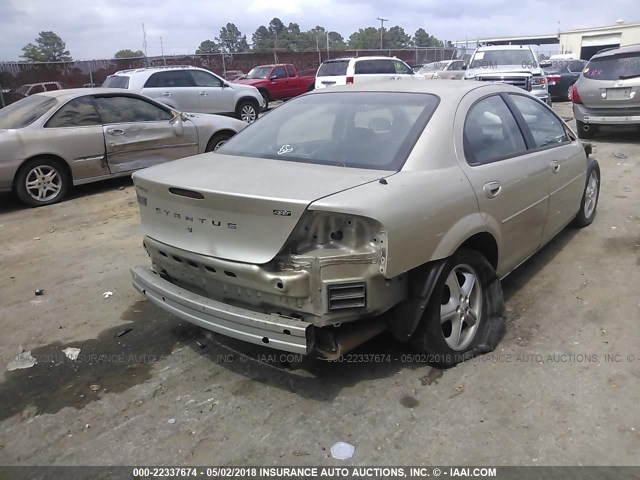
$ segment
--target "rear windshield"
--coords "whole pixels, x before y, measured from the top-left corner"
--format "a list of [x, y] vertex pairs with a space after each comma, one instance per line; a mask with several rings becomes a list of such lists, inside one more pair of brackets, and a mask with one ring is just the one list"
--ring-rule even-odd
[[358, 168], [396, 171], [400, 170], [439, 102], [436, 95], [398, 92], [330, 92], [300, 97], [277, 108], [235, 136], [219, 149], [217, 153], [278, 160]]
[[588, 63], [583, 72], [583, 75], [588, 78], [603, 80], [616, 80], [636, 77], [640, 77], [640, 54], [630, 54], [626, 55], [619, 55], [594, 58]]
[[348, 66], [349, 60], [342, 60], [338, 61], [325, 62], [321, 65], [318, 71], [317, 76], [337, 76], [346, 75]]
[[113, 75], [107, 77], [103, 83], [101, 87], [110, 88], [120, 88], [127, 89], [129, 85], [129, 77], [125, 76], [119, 76]]
[[18, 129], [29, 125], [42, 116], [54, 106], [58, 103], [57, 99], [51, 97], [40, 95], [33, 95], [22, 99], [4, 108], [0, 109], [0, 129]]

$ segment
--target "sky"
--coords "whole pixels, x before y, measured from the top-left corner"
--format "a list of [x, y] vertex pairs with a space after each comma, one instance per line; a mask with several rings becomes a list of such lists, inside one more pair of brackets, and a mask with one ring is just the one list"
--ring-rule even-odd
[[147, 34], [147, 52], [149, 56], [161, 55], [161, 37], [165, 55], [194, 53], [201, 41], [219, 36], [220, 28], [230, 21], [235, 24], [251, 43], [251, 34], [261, 25], [267, 25], [274, 16], [286, 23], [298, 23], [303, 31], [319, 25], [342, 34], [346, 39], [353, 31], [369, 26], [379, 27], [378, 17], [388, 18], [385, 27], [400, 25], [411, 35], [420, 27], [442, 40], [460, 40], [499, 36], [553, 34], [559, 30], [610, 25], [621, 19], [628, 23], [640, 22], [640, 0], [540, 0], [525, 2], [510, 0], [374, 0], [366, 1], [338, 0], [141, 0], [118, 2], [103, 0], [0, 0], [0, 61], [19, 61], [23, 46], [34, 41], [40, 31], [53, 31], [61, 37], [75, 60], [111, 58], [120, 49], [142, 50], [142, 25], [144, 21]]

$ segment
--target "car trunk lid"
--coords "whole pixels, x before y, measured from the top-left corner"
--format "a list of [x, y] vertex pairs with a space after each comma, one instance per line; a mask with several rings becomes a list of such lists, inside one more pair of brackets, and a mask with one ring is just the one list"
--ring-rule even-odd
[[144, 234], [169, 245], [200, 254], [229, 260], [260, 264], [270, 261], [281, 249], [309, 204], [320, 198], [379, 179], [393, 172], [317, 165], [210, 153], [168, 163], [137, 172], [133, 175], [139, 202]]

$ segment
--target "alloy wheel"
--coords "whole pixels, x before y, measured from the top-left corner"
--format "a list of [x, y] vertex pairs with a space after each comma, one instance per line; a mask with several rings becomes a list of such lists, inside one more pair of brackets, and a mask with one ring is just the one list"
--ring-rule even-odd
[[257, 114], [256, 110], [252, 105], [248, 104], [242, 107], [240, 114], [241, 120], [242, 120], [248, 123], [252, 123], [256, 120]]
[[61, 191], [63, 184], [63, 180], [61, 175], [54, 167], [47, 165], [41, 165], [35, 167], [29, 171], [25, 178], [25, 184], [26, 190], [31, 197], [40, 202], [45, 202], [54, 199]]
[[598, 176], [596, 172], [592, 171], [589, 177], [585, 190], [584, 213], [585, 218], [590, 218], [594, 211], [596, 207], [596, 203], [598, 196], [598, 189], [599, 187]]

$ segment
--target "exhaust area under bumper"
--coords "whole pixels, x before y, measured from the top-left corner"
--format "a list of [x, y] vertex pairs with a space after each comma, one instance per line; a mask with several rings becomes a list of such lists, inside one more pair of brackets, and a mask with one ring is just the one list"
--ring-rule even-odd
[[233, 306], [207, 298], [184, 289], [165, 280], [149, 268], [139, 266], [130, 268], [134, 287], [160, 308], [186, 321], [220, 334], [255, 344], [293, 353], [309, 354], [313, 346], [313, 329], [309, 328], [311, 324], [302, 320], [275, 314], [265, 314]]

